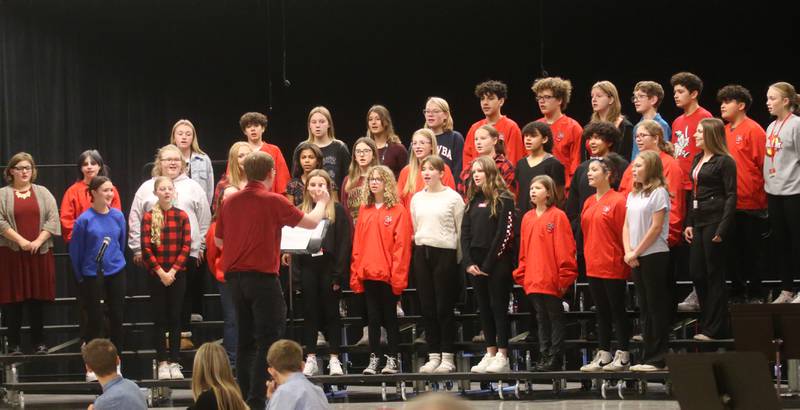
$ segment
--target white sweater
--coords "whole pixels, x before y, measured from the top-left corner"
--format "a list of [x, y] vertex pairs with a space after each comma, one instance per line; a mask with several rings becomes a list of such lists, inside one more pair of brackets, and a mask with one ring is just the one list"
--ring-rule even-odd
[[[176, 191], [175, 207], [186, 212], [190, 222], [192, 242], [190, 256], [199, 257], [199, 252], [205, 250], [205, 237], [209, 227], [211, 219], [210, 208], [203, 188], [195, 181], [183, 174], [173, 180]], [[128, 222], [129, 227], [128, 246], [134, 254], [141, 252], [141, 243], [140, 230], [144, 214], [150, 210], [158, 200], [154, 193], [154, 187], [155, 177], [143, 183], [136, 192], [130, 211]]]
[[456, 191], [446, 186], [443, 191], [432, 193], [425, 189], [415, 194], [411, 200], [410, 209], [414, 230], [414, 236], [415, 244], [447, 249], [459, 249], [461, 225], [465, 207], [462, 197]]

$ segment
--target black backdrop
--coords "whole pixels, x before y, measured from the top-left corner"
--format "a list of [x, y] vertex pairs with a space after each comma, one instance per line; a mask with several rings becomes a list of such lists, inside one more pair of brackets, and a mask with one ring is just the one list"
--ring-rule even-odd
[[[112, 167], [112, 178], [121, 192], [126, 213], [136, 187], [145, 179], [141, 168], [166, 141], [171, 125], [179, 118], [190, 118], [196, 125], [201, 146], [215, 159], [223, 160], [231, 143], [241, 137], [237, 121], [242, 112], [256, 110], [269, 113], [268, 140], [281, 146], [286, 154], [304, 137], [307, 111], [317, 104], [332, 109], [338, 137], [349, 143], [364, 133], [366, 109], [377, 102], [389, 107], [403, 141], [423, 122], [421, 111], [427, 96], [438, 95], [450, 101], [457, 129], [463, 131], [482, 115], [472, 91], [475, 84], [490, 78], [504, 80], [511, 90], [504, 110], [521, 125], [539, 116], [529, 84], [543, 72], [572, 79], [575, 89], [568, 113], [582, 123], [590, 117], [589, 88], [597, 80], [612, 80], [622, 92], [623, 112], [637, 119], [628, 98], [637, 80], [653, 79], [668, 87], [670, 74], [685, 69], [701, 74], [707, 85], [700, 102], [716, 114], [715, 91], [728, 82], [738, 82], [752, 90], [756, 100], [751, 114], [764, 126], [769, 119], [763, 104], [767, 85], [780, 79], [800, 86], [797, 1], [774, 2], [692, 1], [616, 1], [360, 0], [283, 0], [246, 0], [0, 0], [0, 164], [20, 150], [31, 152], [40, 164], [73, 163], [83, 149], [98, 148]], [[40, 180], [59, 198], [78, 173], [73, 167], [40, 169]], [[285, 37], [289, 88], [282, 83], [282, 41]], [[660, 111], [671, 121], [677, 114], [669, 97]], [[65, 275], [59, 275], [58, 295], [71, 294]], [[145, 287], [137, 279], [128, 294], [141, 294]]]

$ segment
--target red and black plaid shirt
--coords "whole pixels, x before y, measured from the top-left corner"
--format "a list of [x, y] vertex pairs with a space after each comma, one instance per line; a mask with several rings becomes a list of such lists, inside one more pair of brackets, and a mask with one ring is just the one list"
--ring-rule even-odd
[[168, 210], [164, 211], [164, 223], [161, 230], [161, 245], [156, 247], [151, 238], [152, 210], [145, 213], [142, 223], [141, 232], [142, 242], [143, 260], [149, 271], [155, 273], [160, 266], [165, 272], [174, 267], [177, 272], [185, 269], [185, 264], [190, 252], [191, 242], [191, 231], [189, 218], [185, 211], [173, 207]]
[[[517, 189], [513, 164], [501, 154], [497, 154], [494, 158], [499, 173], [506, 184], [508, 189], [516, 194]], [[472, 166], [471, 162], [468, 167], [463, 170], [460, 176], [461, 181], [459, 184], [459, 191], [464, 195], [466, 194], [468, 185], [472, 183], [472, 176], [471, 174]]]

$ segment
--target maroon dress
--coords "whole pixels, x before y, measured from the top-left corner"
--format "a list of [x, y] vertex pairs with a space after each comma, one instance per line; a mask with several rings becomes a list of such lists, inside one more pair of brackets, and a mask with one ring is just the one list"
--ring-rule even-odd
[[[0, 249], [0, 280], [0, 304], [14, 303], [32, 299], [46, 301], [51, 301], [55, 299], [54, 256], [51, 248], [46, 254], [37, 253], [33, 255], [27, 251], [15, 251], [3, 245]], [[14, 217], [17, 229], [17, 233], [27, 240], [31, 241], [36, 239], [40, 232], [40, 211], [35, 195], [31, 189], [31, 195], [24, 199], [14, 196]]]

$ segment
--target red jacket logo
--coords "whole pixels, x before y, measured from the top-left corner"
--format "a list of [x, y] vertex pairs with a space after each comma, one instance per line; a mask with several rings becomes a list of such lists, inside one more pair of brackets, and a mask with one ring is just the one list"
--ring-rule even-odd
[[609, 205], [605, 205], [602, 210], [602, 214], [605, 215], [606, 215], [611, 211], [611, 207]]
[[546, 229], [548, 233], [553, 233], [554, 231], [555, 225], [553, 223], [549, 223], [546, 225]]
[[559, 131], [557, 135], [555, 137], [555, 141], [560, 143], [564, 138], [564, 135], [562, 131]]
[[737, 135], [735, 139], [735, 144], [737, 145], [741, 145], [743, 143], [744, 137], [740, 135]]
[[392, 222], [392, 218], [391, 215], [387, 215], [384, 219], [384, 225], [388, 227], [389, 226], [390, 226]]

